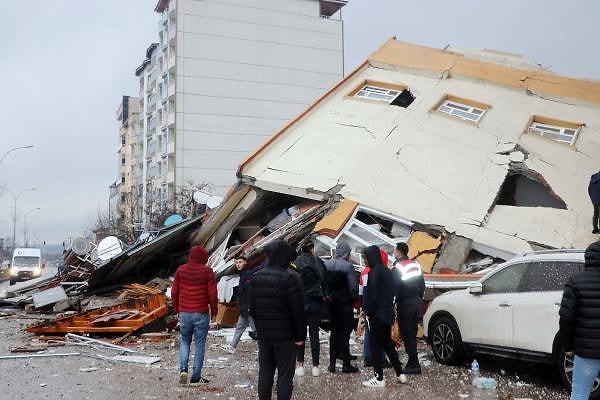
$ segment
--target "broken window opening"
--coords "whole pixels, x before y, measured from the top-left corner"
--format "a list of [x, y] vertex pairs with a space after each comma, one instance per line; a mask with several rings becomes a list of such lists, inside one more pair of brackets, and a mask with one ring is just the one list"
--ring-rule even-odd
[[566, 204], [559, 196], [555, 194], [543, 178], [539, 175], [539, 180], [519, 173], [508, 175], [501, 189], [496, 204], [501, 205], [523, 207], [546, 207], [560, 209], [567, 209]]
[[401, 107], [406, 108], [415, 100], [415, 96], [408, 89], [404, 89], [394, 100], [390, 102], [390, 105], [398, 106]]
[[406, 86], [391, 83], [366, 80], [351, 93], [350, 96], [376, 101], [385, 102], [391, 105], [397, 106], [405, 108], [409, 106], [414, 101], [415, 97]]

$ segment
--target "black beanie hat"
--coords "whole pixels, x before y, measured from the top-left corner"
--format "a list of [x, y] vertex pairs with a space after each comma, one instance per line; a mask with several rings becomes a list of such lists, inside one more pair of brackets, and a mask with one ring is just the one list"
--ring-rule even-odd
[[585, 262], [586, 268], [600, 268], [600, 240], [589, 245], [585, 252]]

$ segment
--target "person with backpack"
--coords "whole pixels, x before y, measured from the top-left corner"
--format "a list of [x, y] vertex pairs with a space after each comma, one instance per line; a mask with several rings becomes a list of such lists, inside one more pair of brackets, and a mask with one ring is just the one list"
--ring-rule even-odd
[[417, 338], [418, 326], [421, 315], [421, 307], [425, 289], [425, 283], [424, 278], [420, 264], [415, 260], [408, 259], [409, 248], [406, 243], [401, 242], [397, 244], [393, 254], [396, 259], [394, 265], [395, 271], [395, 295], [397, 311], [397, 316], [400, 328], [400, 332], [408, 358], [407, 363], [404, 368], [404, 374], [421, 374], [421, 368], [418, 357], [417, 348]]
[[[314, 243], [310, 240], [301, 247], [301, 253], [297, 258], [295, 263], [300, 276], [303, 289], [305, 320], [308, 327], [311, 348], [312, 362], [312, 377], [320, 376], [321, 372], [319, 365], [320, 351], [319, 330], [322, 314], [322, 310], [325, 303], [326, 293], [325, 267], [321, 259], [314, 254]], [[305, 372], [304, 363], [305, 344], [297, 347], [297, 367], [295, 371], [295, 375], [303, 377]]]
[[342, 373], [355, 373], [359, 371], [357, 367], [352, 365], [349, 344], [350, 335], [354, 327], [353, 303], [358, 296], [358, 279], [354, 268], [350, 261], [351, 248], [345, 241], [339, 241], [336, 246], [335, 258], [325, 261], [329, 303], [330, 331], [330, 362], [328, 372], [336, 372], [336, 361], [339, 355], [342, 359], [343, 364]]
[[593, 206], [593, 228], [592, 233], [596, 234], [600, 233], [600, 195], [600, 171], [591, 176], [590, 181], [588, 187], [588, 193]]

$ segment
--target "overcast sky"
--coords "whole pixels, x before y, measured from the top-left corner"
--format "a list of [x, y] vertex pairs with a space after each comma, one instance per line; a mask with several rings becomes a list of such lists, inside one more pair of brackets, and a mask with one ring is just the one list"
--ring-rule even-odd
[[[152, 11], [157, 0], [0, 0], [0, 37], [3, 43], [0, 53], [0, 156], [11, 147], [33, 144], [34, 148], [11, 153], [0, 166], [0, 185], [4, 184], [16, 194], [25, 189], [36, 187], [37, 191], [22, 193], [17, 206], [22, 213], [40, 206], [40, 211], [32, 211], [27, 218], [36, 239], [58, 244], [70, 236], [78, 236], [87, 228], [99, 208], [108, 205], [108, 185], [118, 177], [116, 109], [123, 94], [136, 95], [139, 87], [133, 71], [143, 61], [146, 47], [158, 38], [157, 15]], [[600, 1], [528, 0], [457, 0], [451, 1], [351, 0], [344, 10], [346, 71], [350, 71], [386, 40], [395, 35], [400, 40], [441, 48], [449, 44], [454, 48], [475, 49], [487, 48], [518, 53], [559, 73], [580, 77], [600, 79], [600, 25], [597, 20], [600, 13]], [[12, 236], [11, 208], [14, 198], [6, 193], [0, 200], [0, 237]], [[22, 241], [22, 221], [17, 226], [18, 241]]]

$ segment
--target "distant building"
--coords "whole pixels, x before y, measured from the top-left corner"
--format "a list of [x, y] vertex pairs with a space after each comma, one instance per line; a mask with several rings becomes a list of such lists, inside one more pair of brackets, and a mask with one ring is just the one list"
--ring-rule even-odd
[[119, 173], [118, 177], [110, 187], [111, 204], [110, 217], [121, 225], [131, 229], [142, 221], [141, 214], [141, 207], [142, 161], [143, 141], [139, 127], [139, 101], [137, 97], [123, 96], [116, 114], [117, 120], [120, 125], [119, 132], [119, 145], [117, 149], [118, 169]]
[[343, 24], [340, 11], [347, 1], [333, 0], [226, 1], [160, 0], [154, 10], [161, 14], [159, 25], [159, 41], [148, 46], [145, 59], [135, 72], [140, 84], [139, 100], [140, 110], [139, 128], [142, 142], [141, 169], [141, 193], [144, 223], [155, 201], [170, 199], [180, 187], [190, 184], [206, 184], [213, 193], [223, 194], [235, 180], [236, 167], [246, 155], [315, 100], [328, 88], [343, 76]]

